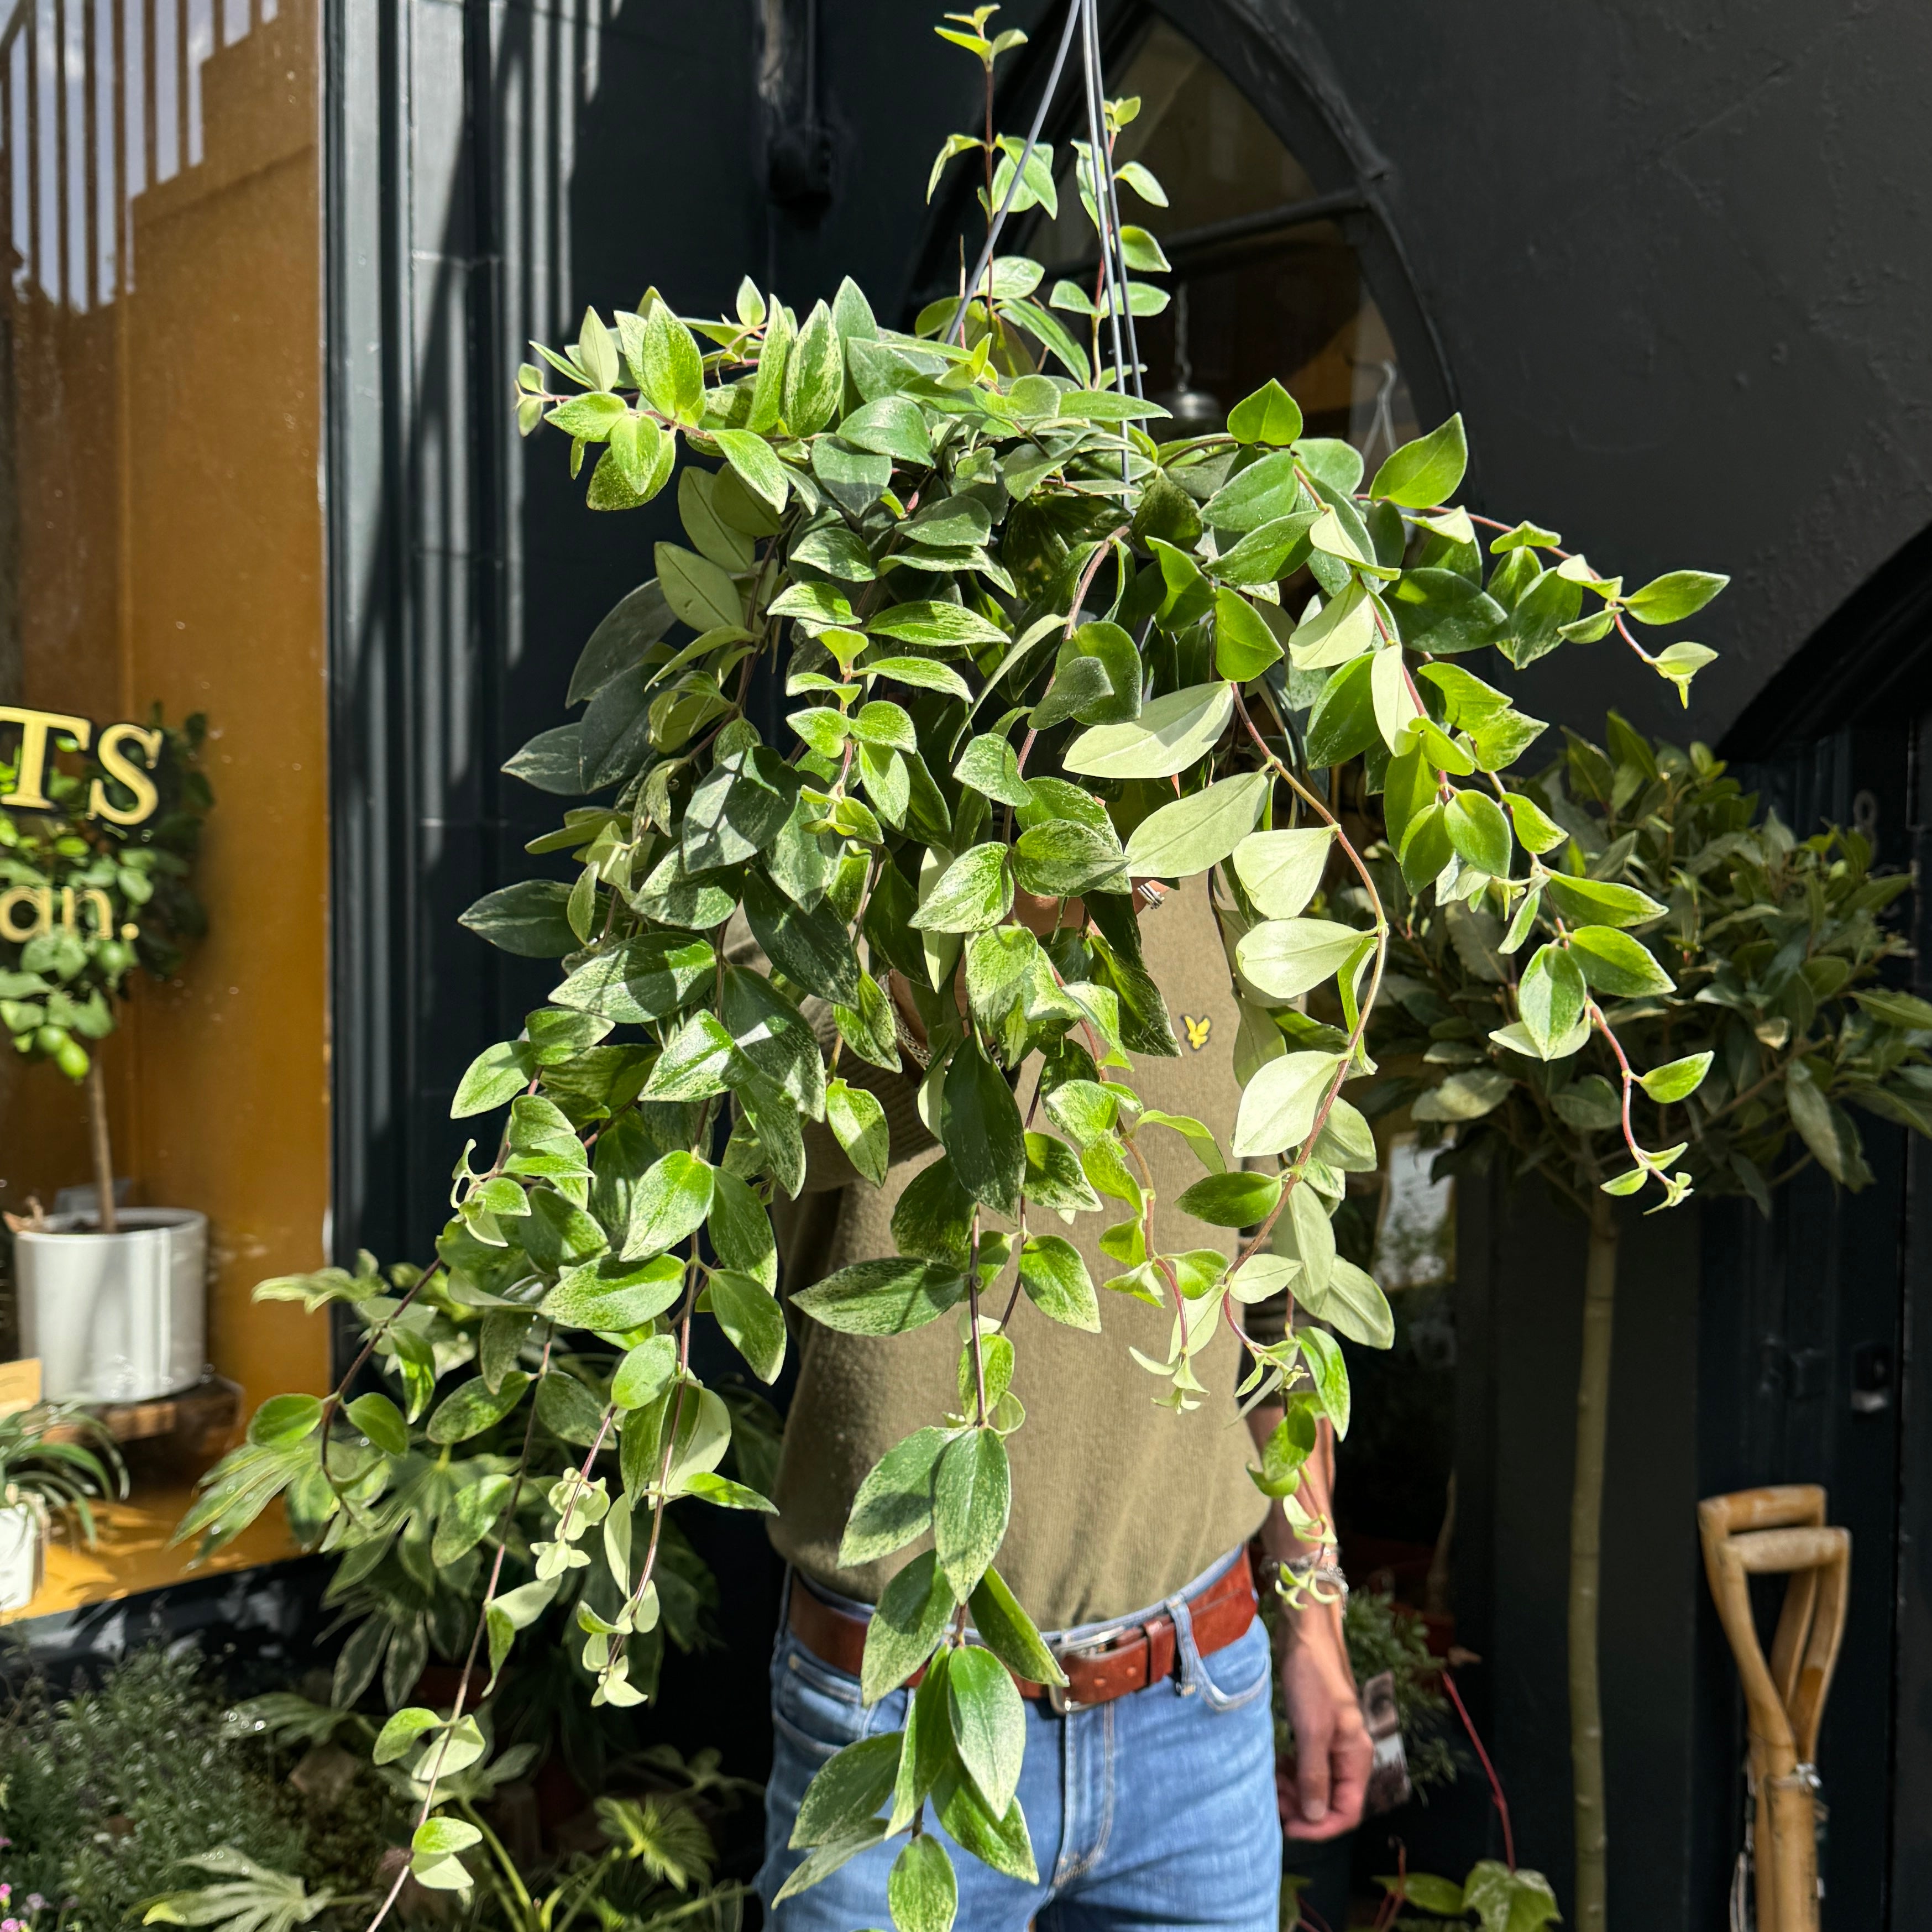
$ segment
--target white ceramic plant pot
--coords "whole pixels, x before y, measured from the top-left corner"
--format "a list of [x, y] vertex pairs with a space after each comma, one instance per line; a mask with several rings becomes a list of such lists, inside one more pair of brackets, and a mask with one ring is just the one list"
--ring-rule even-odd
[[206, 1363], [206, 1220], [193, 1210], [136, 1208], [121, 1211], [118, 1233], [76, 1232], [82, 1216], [52, 1216], [45, 1230], [23, 1230], [16, 1234], [14, 1252], [22, 1352], [41, 1360], [44, 1397], [50, 1400], [121, 1403], [163, 1396], [188, 1388], [201, 1377]]
[[0, 1503], [0, 1612], [23, 1610], [38, 1592], [44, 1574], [44, 1540], [40, 1514], [31, 1502], [22, 1501], [8, 1504]]

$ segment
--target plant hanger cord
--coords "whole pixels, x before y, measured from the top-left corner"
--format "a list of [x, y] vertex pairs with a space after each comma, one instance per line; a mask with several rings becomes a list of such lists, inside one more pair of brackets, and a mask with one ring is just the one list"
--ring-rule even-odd
[[[1110, 280], [1110, 322], [1113, 335], [1116, 388], [1124, 392], [1130, 387], [1136, 398], [1144, 395], [1137, 339], [1129, 298], [1128, 270], [1106, 120], [1104, 76], [1098, 26], [1098, 0], [1079, 0], [1085, 19], [1085, 65], [1088, 82], [1090, 137], [1094, 148], [1096, 218], [1100, 230], [1101, 250]], [[1126, 331], [1126, 360], [1123, 363], [1120, 334], [1123, 322]]]
[[949, 343], [958, 342], [963, 332], [967, 311], [974, 295], [988, 274], [1003, 226], [1023, 183], [1027, 165], [1034, 154], [1052, 103], [1057, 93], [1067, 55], [1086, 0], [1072, 0], [1061, 39], [1026, 140], [1006, 191], [993, 217], [972, 277], [964, 291], [946, 338]]
[[[1076, 8], [1085, 22], [1082, 48], [1094, 202], [1112, 350], [1115, 386], [1124, 392], [1126, 384], [1120, 314], [1124, 302], [1124, 281], [1118, 256], [1118, 237], [1111, 220], [1111, 206], [1102, 178], [1108, 170], [1103, 90], [1099, 64], [1096, 7], [1094, 0], [1076, 0]], [[1123, 452], [1124, 481], [1126, 459]]]

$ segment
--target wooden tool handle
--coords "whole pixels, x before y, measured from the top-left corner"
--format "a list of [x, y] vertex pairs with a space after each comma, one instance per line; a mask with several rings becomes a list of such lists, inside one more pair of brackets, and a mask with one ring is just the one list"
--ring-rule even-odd
[[[1824, 1703], [1841, 1643], [1848, 1604], [1850, 1533], [1825, 1524], [1826, 1494], [1816, 1484], [1770, 1486], [1704, 1499], [1698, 1505], [1700, 1540], [1713, 1598], [1736, 1660], [1749, 1714], [1751, 1771], [1756, 1791], [1756, 1920], [1759, 1932], [1816, 1932], [1818, 1923], [1812, 1765]], [[1768, 1659], [1760, 1641], [1749, 1590], [1751, 1575], [1781, 1573], [1790, 1578]]]
[[1697, 1505], [1701, 1531], [1706, 1534], [1731, 1535], [1740, 1532], [1798, 1526], [1822, 1526], [1826, 1520], [1826, 1495], [1823, 1487], [1812, 1484], [1764, 1486], [1705, 1498]]

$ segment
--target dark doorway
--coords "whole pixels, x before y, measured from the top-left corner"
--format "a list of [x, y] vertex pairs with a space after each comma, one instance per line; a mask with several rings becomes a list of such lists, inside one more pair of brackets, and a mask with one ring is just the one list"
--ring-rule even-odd
[[[1932, 1148], [1899, 1129], [1862, 1122], [1876, 1180], [1858, 1196], [1839, 1195], [1815, 1175], [1788, 1191], [1770, 1226], [1739, 1210], [1735, 1246], [1707, 1242], [1700, 1379], [1700, 1478], [1706, 1492], [1775, 1481], [1819, 1481], [1830, 1491], [1832, 1520], [1852, 1528], [1854, 1552], [1851, 1619], [1819, 1750], [1831, 1820], [1822, 1864], [1831, 1922], [1901, 1928], [1916, 1922], [1932, 1865], [1932, 1447], [1924, 1341], [1932, 1322], [1932, 1228], [1923, 1206], [1932, 1187]], [[1878, 866], [1918, 872], [1922, 889], [1903, 903], [1916, 949], [1900, 979], [1922, 996], [1928, 988], [1928, 908], [1922, 878], [1932, 848], [1924, 775], [1932, 746], [1932, 530], [1905, 548], [1830, 620], [1750, 706], [1723, 747], [1796, 831], [1826, 821], [1856, 827], [1872, 841]], [[1706, 1610], [1704, 1654], [1712, 1688], [1701, 1741], [1710, 1775], [1736, 1786], [1742, 1735], [1727, 1659]], [[1742, 1791], [1734, 1789], [1731, 1830], [1742, 1816]]]

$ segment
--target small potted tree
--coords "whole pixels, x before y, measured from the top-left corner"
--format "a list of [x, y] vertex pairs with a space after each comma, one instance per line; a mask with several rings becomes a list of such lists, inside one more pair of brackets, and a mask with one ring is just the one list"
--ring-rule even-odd
[[56, 1519], [91, 1548], [96, 1530], [90, 1498], [125, 1492], [125, 1473], [114, 1444], [90, 1419], [44, 1402], [0, 1416], [0, 1612], [23, 1610], [38, 1592], [44, 1575], [46, 1538]]
[[1447, 1148], [1436, 1168], [1534, 1178], [1588, 1227], [1571, 1522], [1568, 1666], [1577, 1865], [1573, 1918], [1583, 1927], [1606, 1923], [1608, 1821], [1598, 1648], [1602, 1499], [1610, 1469], [1608, 1418], [1622, 1196], [1671, 1207], [1690, 1193], [1745, 1195], [1768, 1218], [1773, 1191], [1813, 1164], [1852, 1191], [1872, 1179], [1852, 1108], [1932, 1134], [1932, 1005], [1886, 982], [1886, 967], [1908, 949], [1886, 909], [1913, 886], [1910, 873], [1874, 874], [1867, 841], [1834, 827], [1800, 838], [1748, 794], [1706, 747], [1650, 742], [1612, 712], [1602, 748], [1570, 731], [1564, 753], [1534, 778], [1514, 778], [1504, 797], [1528, 860], [1508, 892], [1455, 891], [1411, 787], [1394, 764], [1382, 800], [1388, 841], [1370, 861], [1397, 932], [1371, 1039], [1385, 1072], [1357, 1098], [1371, 1115], [1408, 1103], [1425, 1144]]
[[[206, 922], [188, 880], [211, 794], [196, 761], [206, 725], [198, 713], [178, 729], [164, 726], [157, 712], [148, 725], [108, 725], [85, 760], [66, 770], [28, 730], [14, 766], [0, 765], [0, 795], [14, 802], [0, 811], [0, 1022], [16, 1052], [29, 1061], [49, 1061], [86, 1090], [94, 1192], [93, 1212], [10, 1214], [22, 1351], [40, 1357], [46, 1393], [54, 1400], [130, 1401], [170, 1393], [194, 1383], [204, 1367], [206, 1222], [198, 1211], [118, 1207], [101, 1053], [138, 968], [166, 979]], [[80, 753], [79, 733], [48, 734], [59, 752]]]

